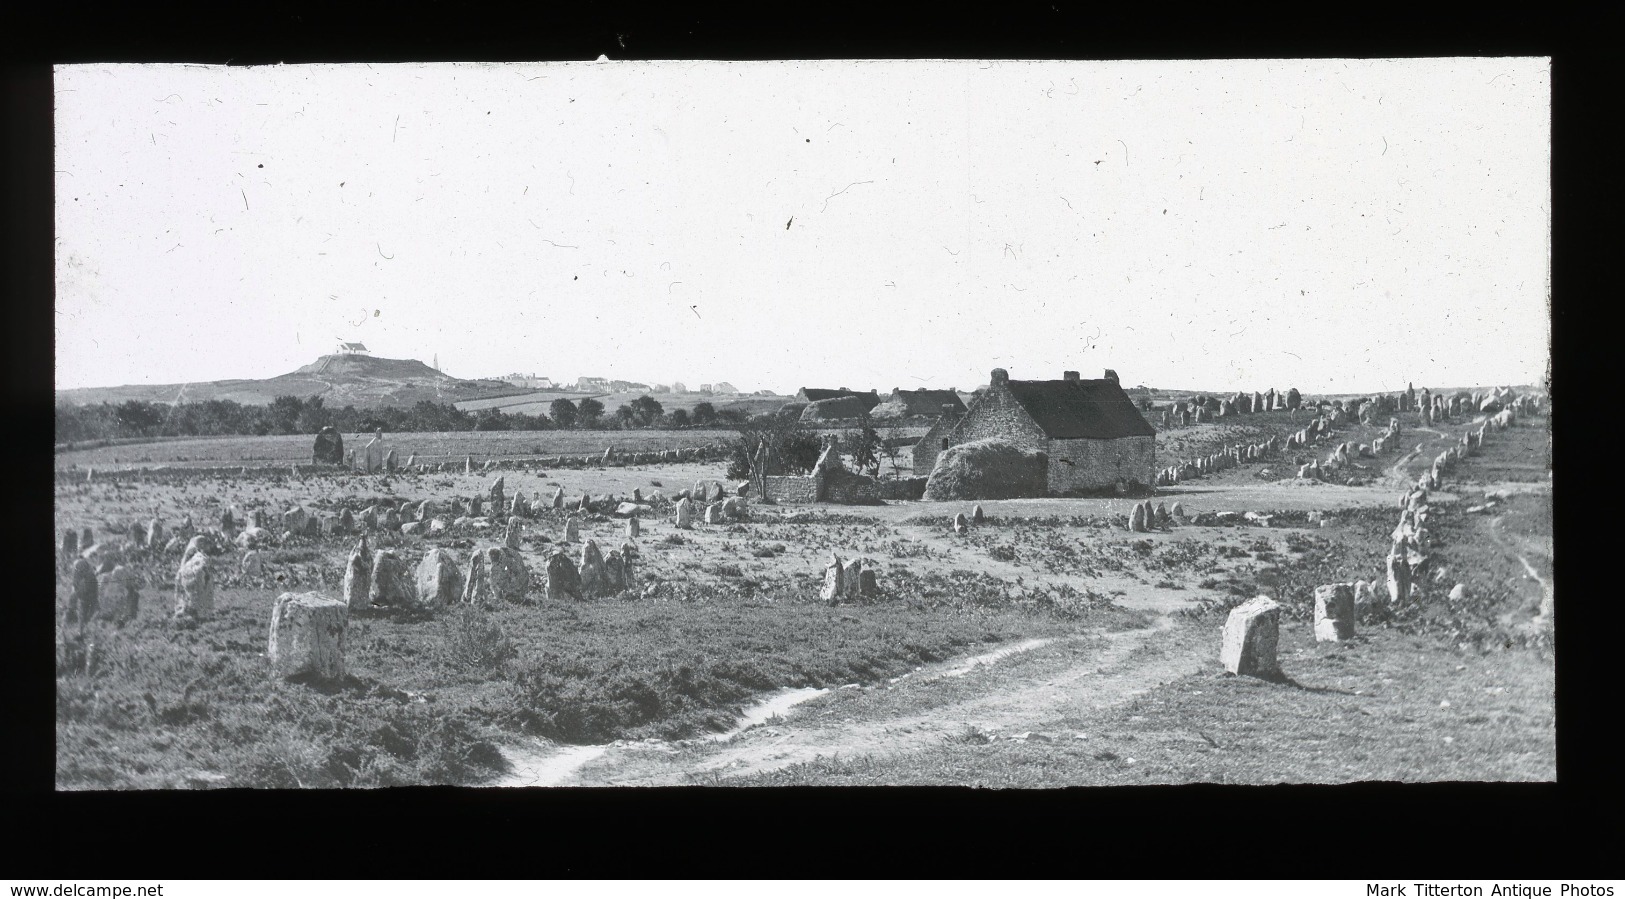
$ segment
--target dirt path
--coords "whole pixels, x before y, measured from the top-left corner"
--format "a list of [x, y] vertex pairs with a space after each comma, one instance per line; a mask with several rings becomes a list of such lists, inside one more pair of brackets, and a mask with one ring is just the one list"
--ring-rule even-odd
[[991, 733], [1030, 731], [1066, 717], [1114, 705], [1172, 679], [1200, 669], [1208, 654], [1206, 645], [1192, 640], [1165, 640], [1177, 627], [1170, 616], [1160, 615], [1151, 627], [1114, 633], [1088, 632], [1059, 638], [1027, 640], [974, 657], [929, 665], [881, 684], [825, 690], [784, 691], [748, 712], [741, 724], [728, 734], [679, 742], [623, 741], [603, 746], [557, 747], [541, 741], [507, 750], [516, 772], [492, 786], [654, 786], [717, 782], [720, 778], [771, 770], [827, 755], [888, 755], [919, 750], [974, 732]]

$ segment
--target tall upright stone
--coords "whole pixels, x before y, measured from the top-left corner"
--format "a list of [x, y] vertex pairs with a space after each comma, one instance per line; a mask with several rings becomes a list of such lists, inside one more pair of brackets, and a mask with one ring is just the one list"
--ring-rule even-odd
[[563, 510], [565, 503], [565, 494], [561, 485], [557, 489], [552, 498], [552, 507], [555, 511], [559, 511]]
[[640, 533], [640, 528], [639, 519], [635, 516], [627, 519], [625, 527], [625, 534], [628, 539], [634, 539], [638, 537]]
[[1277, 653], [1279, 626], [1280, 604], [1265, 596], [1260, 596], [1232, 608], [1223, 629], [1220, 656], [1224, 668], [1232, 674], [1268, 678], [1279, 675], [1280, 671]]
[[522, 548], [522, 521], [517, 517], [510, 517], [507, 522], [504, 538], [505, 545], [511, 549], [518, 550]]
[[110, 570], [99, 575], [97, 580], [98, 590], [99, 617], [106, 618], [121, 626], [135, 619], [139, 614], [140, 592], [140, 581], [133, 572], [121, 565], [117, 565]]
[[832, 604], [838, 603], [844, 592], [843, 586], [844, 566], [838, 556], [832, 553], [825, 569], [823, 585], [819, 598]]
[[1317, 642], [1338, 642], [1350, 639], [1354, 636], [1356, 604], [1353, 584], [1342, 583], [1317, 586], [1315, 590], [1314, 633]]
[[1387, 571], [1387, 586], [1391, 605], [1397, 607], [1407, 602], [1410, 594], [1411, 580], [1411, 570], [1407, 553], [1402, 542], [1396, 541], [1386, 559]]
[[319, 430], [315, 438], [313, 448], [313, 463], [319, 465], [343, 465], [345, 457], [342, 436], [334, 426], [325, 426]]
[[969, 527], [968, 521], [964, 513], [956, 513], [952, 522], [952, 529], [955, 534], [962, 535], [968, 533]]
[[706, 524], [711, 525], [719, 524], [723, 523], [722, 504], [714, 502], [707, 505], [705, 511], [704, 520]]
[[67, 621], [72, 622], [80, 621], [88, 622], [96, 616], [99, 610], [99, 582], [94, 566], [88, 561], [82, 558], [76, 558], [71, 565], [71, 590], [70, 601], [67, 613]]
[[267, 656], [276, 674], [281, 678], [330, 682], [342, 680], [346, 673], [343, 659], [349, 608], [345, 603], [315, 592], [301, 594], [285, 593], [278, 597], [272, 609]]
[[527, 603], [530, 584], [530, 572], [519, 551], [505, 546], [495, 546], [476, 550], [470, 560], [463, 593], [464, 603], [488, 606], [498, 602]]
[[499, 514], [506, 507], [505, 484], [504, 476], [498, 476], [491, 484], [489, 490], [489, 499], [495, 514]]
[[579, 530], [579, 523], [573, 515], [566, 518], [563, 538], [563, 542], [570, 543], [576, 542], [580, 539]]
[[677, 528], [684, 529], [689, 529], [692, 525], [692, 514], [691, 501], [687, 498], [683, 498], [678, 500], [675, 506], [675, 524]]
[[176, 582], [175, 604], [173, 617], [178, 620], [202, 621], [212, 617], [214, 604], [213, 575], [210, 556], [205, 552], [197, 552], [182, 564], [177, 573]]
[[407, 564], [393, 550], [379, 550], [374, 553], [370, 579], [369, 606], [386, 606], [408, 609], [417, 607], [416, 585]]
[[589, 538], [583, 545], [579, 569], [582, 597], [596, 597], [602, 595], [605, 589], [604, 559], [596, 542]]
[[514, 495], [512, 499], [509, 514], [513, 517], [528, 517], [530, 513], [529, 506], [522, 491], [515, 491]]
[[623, 591], [627, 585], [624, 557], [619, 550], [611, 550], [605, 555], [604, 566], [604, 591], [606, 595], [616, 595]]
[[973, 508], [970, 519], [974, 524], [982, 524], [985, 519], [985, 514], [982, 506], [976, 504]]

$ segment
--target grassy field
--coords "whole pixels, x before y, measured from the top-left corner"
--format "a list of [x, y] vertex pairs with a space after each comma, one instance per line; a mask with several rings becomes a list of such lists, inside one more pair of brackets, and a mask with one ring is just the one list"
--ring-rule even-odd
[[455, 403], [457, 408], [464, 411], [475, 411], [490, 408], [501, 409], [504, 413], [551, 414], [550, 407], [555, 400], [563, 398], [576, 402], [587, 397], [595, 398], [604, 405], [607, 414], [612, 414], [620, 405], [629, 404], [640, 397], [649, 396], [661, 404], [667, 413], [680, 409], [690, 411], [701, 402], [710, 403], [717, 410], [740, 410], [753, 415], [776, 410], [795, 398], [788, 396], [754, 396], [654, 393], [639, 391], [612, 393], [597, 393], [538, 391], [493, 398], [472, 400]]
[[[713, 445], [737, 439], [737, 432], [726, 430], [650, 430], [604, 431], [560, 430], [536, 431], [443, 432], [384, 434], [385, 445], [396, 448], [401, 462], [414, 453], [423, 461], [460, 461], [471, 454], [478, 461], [491, 458], [508, 459], [601, 453], [607, 447], [630, 452]], [[236, 436], [174, 439], [155, 444], [112, 446], [56, 453], [55, 464], [57, 468], [179, 462], [264, 463], [310, 463], [314, 438], [310, 435], [279, 435], [275, 436]], [[344, 434], [345, 450], [360, 449], [371, 439], [371, 435]]]

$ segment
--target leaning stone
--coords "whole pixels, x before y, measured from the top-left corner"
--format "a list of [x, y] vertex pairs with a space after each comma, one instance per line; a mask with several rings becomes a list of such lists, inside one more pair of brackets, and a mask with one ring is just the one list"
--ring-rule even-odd
[[1352, 584], [1318, 585], [1315, 590], [1314, 633], [1317, 642], [1338, 642], [1351, 639], [1355, 632], [1355, 592]]
[[552, 506], [554, 510], [563, 510], [565, 503], [565, 494], [561, 485], [556, 491], [552, 499]]
[[428, 553], [420, 562], [415, 572], [417, 602], [422, 608], [439, 609], [459, 600], [465, 589], [464, 576], [458, 565], [454, 554], [443, 548], [436, 548]]
[[954, 533], [962, 535], [968, 533], [969, 525], [966, 516], [962, 513], [956, 513], [953, 520], [952, 527]]
[[1279, 674], [1280, 670], [1277, 657], [1280, 605], [1266, 596], [1260, 596], [1237, 606], [1231, 610], [1224, 626], [1220, 656], [1225, 669], [1233, 674], [1268, 678]]
[[272, 611], [267, 655], [277, 675], [285, 679], [306, 679], [329, 682], [343, 679], [346, 674], [343, 659], [345, 634], [349, 609], [346, 604], [318, 593], [283, 593], [276, 601]]

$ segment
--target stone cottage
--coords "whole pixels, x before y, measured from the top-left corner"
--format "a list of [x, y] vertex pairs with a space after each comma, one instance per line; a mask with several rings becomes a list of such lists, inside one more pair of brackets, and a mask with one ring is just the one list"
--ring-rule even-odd
[[[989, 388], [950, 426], [945, 415], [915, 449], [917, 464], [949, 447], [977, 440], [996, 438], [1047, 454], [1047, 495], [1108, 489], [1121, 481], [1149, 486], [1155, 479], [1155, 430], [1120, 386], [1114, 372], [1107, 370], [1105, 379], [1083, 380], [1076, 371], [1067, 371], [1061, 380], [1011, 381], [1005, 369], [993, 369]], [[916, 475], [929, 470], [916, 467]]]
[[918, 440], [912, 450], [912, 471], [916, 477], [926, 477], [934, 467], [938, 455], [950, 445], [948, 436], [959, 422], [966, 410], [962, 402], [957, 408], [950, 404], [945, 404], [940, 408], [939, 416], [929, 431]]

